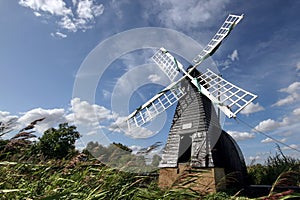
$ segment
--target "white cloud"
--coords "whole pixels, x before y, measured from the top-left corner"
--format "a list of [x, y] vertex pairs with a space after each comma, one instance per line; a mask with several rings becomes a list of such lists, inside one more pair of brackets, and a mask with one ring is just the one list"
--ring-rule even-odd
[[233, 137], [235, 140], [240, 141], [254, 138], [256, 136], [252, 133], [245, 132], [233, 131], [227, 131], [229, 135]]
[[161, 77], [159, 75], [155, 74], [150, 74], [148, 77], [148, 78], [150, 81], [155, 83], [156, 82], [160, 81], [161, 79]]
[[[298, 148], [298, 145], [294, 144], [289, 145], [290, 147], [287, 146], [282, 147], [282, 150], [293, 150], [293, 149], [297, 149]], [[292, 147], [290, 148], [290, 147]]]
[[[33, 14], [38, 17], [46, 15], [48, 20], [50, 14], [54, 18], [59, 28], [67, 31], [75, 32], [79, 30], [84, 31], [93, 27], [92, 25], [94, 22], [96, 17], [100, 16], [104, 12], [104, 8], [103, 4], [98, 4], [93, 0], [73, 0], [71, 5], [68, 7], [66, 3], [62, 0], [20, 0], [19, 3], [22, 6], [27, 7], [33, 10]], [[50, 34], [53, 36], [58, 36], [55, 34]], [[60, 38], [65, 38], [64, 36]], [[65, 35], [65, 33], [61, 33]]]
[[230, 0], [216, 0], [212, 1], [200, 0], [184, 0], [186, 1], [178, 0], [157, 0], [152, 3], [156, 6], [153, 6], [153, 13], [157, 15], [160, 20], [165, 26], [173, 28], [173, 27], [188, 30], [188, 29], [198, 27], [200, 22], [201, 23], [205, 22], [209, 19], [213, 17], [218, 16], [224, 8], [224, 7]]
[[294, 82], [286, 88], [281, 89], [278, 91], [283, 92], [290, 94], [288, 96], [284, 98], [279, 100], [274, 104], [271, 106], [281, 106], [291, 104], [299, 101], [300, 99], [300, 82]]
[[73, 22], [69, 16], [63, 16], [59, 22], [58, 23], [58, 24], [60, 27], [69, 31], [75, 32], [77, 31], [77, 27], [75, 23]]
[[259, 103], [254, 104], [254, 103], [251, 102], [251, 103], [244, 108], [241, 112], [241, 114], [249, 115], [249, 114], [261, 111], [265, 110], [264, 109], [260, 104], [259, 106]]
[[92, 6], [92, 2], [88, 0], [82, 0], [84, 1], [80, 1], [78, 4], [77, 10], [76, 10], [78, 17], [84, 19], [89, 20], [93, 19], [93, 15], [91, 7]]
[[68, 35], [58, 32], [54, 32], [56, 33], [51, 33], [51, 36], [59, 38], [66, 38], [67, 36]]
[[280, 92], [284, 92], [292, 94], [296, 92], [299, 92], [300, 90], [300, 82], [295, 82], [293, 83], [286, 88], [284, 88], [279, 90]]
[[104, 6], [102, 4], [98, 5], [94, 5], [93, 1], [91, 0], [82, 0], [78, 2], [78, 4], [76, 12], [79, 18], [82, 19], [89, 20], [93, 20], [95, 16], [96, 17], [102, 14], [104, 10]]
[[239, 60], [238, 51], [235, 49], [230, 56], [229, 54], [228, 57], [229, 58], [230, 58], [232, 62], [237, 61], [235, 60]]
[[24, 127], [31, 123], [33, 121], [42, 118], [46, 118], [41, 122], [37, 123], [36, 127], [35, 127], [38, 132], [43, 132], [52, 127], [57, 126], [57, 124], [61, 123], [66, 122], [65, 115], [65, 110], [63, 109], [49, 109], [35, 108], [25, 113], [18, 119], [19, 127], [19, 128], [23, 128]]
[[293, 94], [291, 95], [290, 95], [285, 98], [279, 100], [274, 104], [271, 106], [281, 106], [291, 104], [297, 101], [300, 97], [298, 94]]
[[275, 142], [270, 138], [266, 138], [262, 140], [261, 139], [261, 143], [268, 143]]
[[43, 16], [38, 12], [33, 12], [36, 17], [38, 17]]
[[70, 111], [73, 112], [65, 117], [69, 120], [67, 121], [73, 121], [76, 123], [75, 124], [93, 127], [99, 127], [99, 123], [104, 121], [113, 119], [113, 116], [110, 110], [106, 109], [105, 107], [94, 104], [90, 104], [90, 103], [86, 101], [82, 101], [78, 98], [75, 98], [71, 100], [71, 106]]
[[91, 8], [94, 16], [96, 17], [102, 15], [104, 11], [104, 7], [103, 4], [99, 4], [101, 5], [92, 5]]
[[126, 119], [128, 117], [123, 117], [118, 115], [114, 113], [110, 110], [102, 106], [95, 104], [91, 104], [86, 101], [82, 101], [78, 98], [71, 99], [71, 107], [70, 109], [71, 113], [66, 116], [66, 120], [74, 122], [76, 126], [80, 126], [80, 128], [84, 128], [86, 135], [93, 135], [98, 133], [100, 129], [104, 129], [108, 130], [112, 132], [124, 133], [124, 134], [133, 138], [143, 138], [151, 136], [153, 133], [147, 129], [143, 128], [137, 128], [133, 130], [128, 130]]
[[[296, 108], [288, 115], [281, 120], [276, 121], [272, 119], [268, 119], [260, 122], [254, 129], [253, 131], [257, 130], [263, 132], [272, 131], [276, 129], [288, 127], [286, 128], [295, 128], [294, 125], [297, 125], [300, 119], [300, 108]], [[287, 132], [288, 134], [289, 130], [284, 130], [286, 134]]]
[[21, 6], [28, 7], [35, 11], [39, 11], [48, 12], [53, 15], [63, 16], [64, 15], [68, 15], [72, 14], [72, 13], [71, 9], [66, 7], [66, 3], [62, 0], [20, 0], [19, 3]]
[[300, 116], [300, 108], [296, 108], [298, 109], [293, 110], [293, 114], [299, 116]]
[[280, 123], [275, 121], [276, 120], [268, 119], [266, 120], [265, 120], [259, 123], [254, 129], [255, 129], [262, 132], [270, 131], [274, 130], [279, 127], [280, 127]]
[[[36, 108], [26, 112], [17, 120], [18, 124], [17, 129], [23, 128], [36, 119], [45, 118], [44, 120], [40, 122], [36, 125], [35, 130], [41, 133], [48, 129], [52, 127], [56, 127], [60, 123], [68, 122], [77, 126], [84, 134], [89, 135], [97, 133], [100, 129], [106, 127], [102, 124], [109, 124], [109, 121], [115, 118], [111, 111], [101, 106], [95, 104], [91, 104], [86, 101], [82, 101], [78, 98], [71, 99], [71, 106], [69, 110], [61, 109], [63, 108], [48, 109]], [[0, 112], [0, 122], [2, 118], [8, 119], [8, 117], [18, 117], [16, 116], [10, 116], [8, 112]]]
[[4, 111], [0, 111], [0, 122], [4, 122], [3, 123], [7, 122], [12, 119], [18, 118], [18, 116], [12, 115], [11, 116], [10, 112]]
[[101, 129], [105, 129], [114, 132], [123, 133], [127, 136], [134, 138], [146, 138], [153, 135], [153, 132], [145, 128], [141, 127], [134, 128], [129, 131], [126, 120], [127, 117], [119, 116], [108, 109], [102, 106], [95, 104], [90, 104], [89, 102], [80, 100], [79, 98], [75, 98], [71, 100], [71, 104], [69, 110], [61, 109], [63, 108], [48, 109], [36, 108], [20, 114], [20, 117], [11, 115], [9, 112], [0, 111], [0, 122], [6, 122], [10, 119], [14, 118], [18, 119], [16, 129], [19, 130], [25, 127], [35, 120], [45, 118], [43, 121], [37, 123], [34, 130], [41, 133], [52, 127], [56, 127], [58, 124], [66, 122], [76, 125], [78, 129], [83, 136], [88, 136], [98, 134], [98, 136], [102, 134]]
[[[274, 139], [268, 138], [264, 138], [266, 139], [261, 140], [261, 143], [266, 143], [277, 142], [273, 140]], [[283, 143], [287, 141], [287, 140], [288, 139], [284, 138], [280, 140], [279, 141]]]

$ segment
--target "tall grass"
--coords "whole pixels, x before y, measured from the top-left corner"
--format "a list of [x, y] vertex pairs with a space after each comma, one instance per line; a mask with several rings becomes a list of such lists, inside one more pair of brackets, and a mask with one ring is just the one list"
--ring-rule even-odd
[[51, 161], [43, 164], [32, 164], [9, 162], [0, 162], [0, 198], [3, 199], [85, 199], [112, 199], [116, 200], [121, 199], [191, 199], [191, 195], [187, 191], [174, 189], [164, 190], [159, 189], [155, 181], [148, 176], [141, 176], [115, 170], [99, 164], [91, 163], [82, 163], [70, 168], [66, 168], [68, 161], [58, 163]]

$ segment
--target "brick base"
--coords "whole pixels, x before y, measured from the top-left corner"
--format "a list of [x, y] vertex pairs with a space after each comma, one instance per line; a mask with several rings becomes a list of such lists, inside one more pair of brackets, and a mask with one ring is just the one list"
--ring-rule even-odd
[[200, 193], [213, 193], [225, 189], [226, 185], [224, 169], [222, 168], [192, 168], [188, 165], [184, 164], [179, 164], [177, 168], [161, 168], [159, 176], [159, 187], [164, 188], [190, 188], [199, 192]]

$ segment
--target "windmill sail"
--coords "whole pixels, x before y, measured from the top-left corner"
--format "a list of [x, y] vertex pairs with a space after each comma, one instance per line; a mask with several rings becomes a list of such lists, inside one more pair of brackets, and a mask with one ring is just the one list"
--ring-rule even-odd
[[152, 59], [168, 77], [173, 83], [172, 83], [167, 87], [161, 91], [151, 99], [144, 104], [129, 115], [127, 119], [127, 123], [129, 128], [130, 129], [141, 126], [146, 123], [154, 119], [155, 117], [163, 112], [171, 106], [175, 104], [178, 100], [186, 94], [184, 88], [181, 87], [181, 79], [176, 82], [174, 82], [182, 69], [184, 71], [182, 64], [165, 49], [161, 47], [152, 57]]
[[136, 127], [139, 127], [152, 120], [158, 115], [160, 114], [173, 105], [182, 97], [186, 94], [184, 88], [180, 87], [180, 82], [174, 82], [174, 83], [168, 86], [168, 87], [161, 91], [148, 101], [128, 116], [127, 121], [128, 126], [129, 130], [130, 130]]
[[208, 93], [204, 94], [223, 111], [229, 118], [236, 117], [237, 114], [257, 97], [257, 96], [227, 81], [218, 75], [211, 71], [212, 70], [207, 69], [207, 71], [196, 78], [198, 83], [201, 87], [201, 93]]
[[230, 33], [234, 26], [238, 24], [243, 17], [243, 15], [229, 15], [221, 27], [217, 32], [212, 39], [204, 49], [193, 59], [193, 64], [194, 62], [195, 66], [199, 65], [200, 63], [208, 57], [212, 55], [218, 48], [221, 44], [221, 43]]
[[162, 47], [160, 50], [155, 53], [152, 57], [152, 59], [160, 68], [168, 77], [173, 83], [175, 79], [176, 79], [179, 73], [183, 68], [182, 64], [176, 60], [176, 58], [171, 55], [167, 50]]

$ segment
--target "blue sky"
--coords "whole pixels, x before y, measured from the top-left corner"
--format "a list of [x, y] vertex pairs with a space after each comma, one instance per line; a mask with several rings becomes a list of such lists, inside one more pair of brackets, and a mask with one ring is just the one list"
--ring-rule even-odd
[[[18, 127], [23, 126], [39, 117], [47, 117], [37, 128], [38, 133], [63, 121], [77, 124], [83, 136], [83, 143], [92, 140], [100, 140], [104, 143], [115, 141], [124, 143], [135, 148], [146, 146], [158, 141], [166, 141], [171, 114], [161, 116], [160, 121], [167, 122], [161, 133], [142, 139], [132, 138], [121, 132], [117, 126], [126, 114], [150, 98], [164, 86], [168, 85], [167, 79], [149, 60], [154, 51], [148, 47], [159, 48], [162, 43], [172, 49], [174, 44], [178, 46], [177, 55], [185, 56], [187, 64], [199, 51], [197, 44], [192, 44], [190, 51], [181, 49], [179, 44], [188, 37], [203, 46], [207, 44], [229, 13], [244, 14], [244, 18], [219, 49], [203, 67], [210, 67], [213, 62], [223, 77], [241, 87], [258, 95], [254, 103], [239, 114], [239, 118], [261, 131], [295, 148], [300, 149], [299, 129], [300, 111], [300, 24], [299, 15], [300, 2], [292, 0], [245, 1], [231, 0], [198, 1], [194, 0], [181, 1], [177, 0], [130, 1], [54, 0], [30, 0], [2, 1], [0, 3], [0, 23], [1, 27], [0, 48], [0, 67], [1, 71], [0, 88], [2, 92], [0, 103], [0, 121], [5, 121], [13, 117], [18, 118]], [[259, 162], [275, 151], [275, 144], [264, 136], [256, 132], [251, 128], [231, 119], [226, 119], [224, 127], [238, 142], [248, 163], [254, 158]], [[147, 35], [153, 29], [161, 31], [176, 31], [175, 35], [167, 36], [162, 34], [157, 40]], [[282, 146], [285, 153], [299, 158], [299, 153]], [[132, 31], [137, 34], [126, 39], [124, 31]], [[141, 39], [136, 29], [148, 36]], [[91, 62], [94, 71], [85, 70]], [[125, 52], [114, 52], [114, 48], [121, 49]], [[130, 93], [132, 88], [139, 88], [135, 93]], [[154, 126], [161, 128], [162, 124], [157, 122]], [[136, 84], [127, 80], [138, 80]], [[128, 96], [122, 98], [122, 92]], [[177, 33], [181, 36], [174, 37]]]

